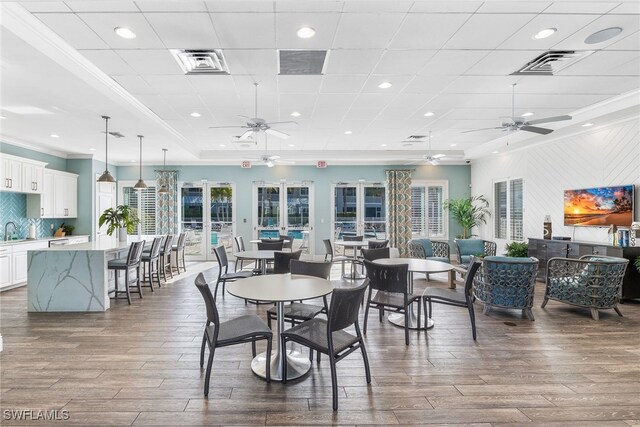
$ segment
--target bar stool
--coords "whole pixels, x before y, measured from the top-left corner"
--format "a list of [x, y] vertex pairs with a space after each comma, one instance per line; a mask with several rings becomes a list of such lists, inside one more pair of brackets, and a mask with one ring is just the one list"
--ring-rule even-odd
[[182, 262], [182, 269], [186, 272], [185, 252], [186, 240], [186, 232], [181, 232], [178, 237], [177, 244], [172, 246], [172, 255], [174, 252], [176, 257], [175, 260], [177, 273], [180, 274], [180, 269], [181, 267], [180, 262]]
[[159, 266], [160, 262], [160, 250], [163, 243], [163, 237], [155, 237], [149, 251], [143, 251], [141, 260], [143, 268], [143, 276], [148, 278], [149, 286], [152, 292], [154, 291], [153, 284], [154, 273], [157, 280], [158, 287], [161, 287]]
[[168, 267], [170, 277], [173, 278], [171, 266], [171, 255], [173, 244], [174, 239], [174, 235], [170, 234], [166, 236], [164, 244], [160, 250], [160, 264], [162, 276], [165, 283], [167, 282], [166, 272]]
[[[141, 299], [143, 297], [140, 282], [140, 262], [145, 241], [139, 241], [131, 244], [126, 258], [120, 258], [108, 261], [108, 270], [115, 270], [115, 283], [114, 298], [118, 298], [118, 293], [125, 293], [129, 304], [131, 304], [130, 290], [129, 286], [131, 282], [130, 273], [134, 269], [136, 272], [135, 282], [140, 296]], [[119, 291], [118, 275], [119, 276], [118, 272], [123, 270], [125, 271], [125, 291]]]

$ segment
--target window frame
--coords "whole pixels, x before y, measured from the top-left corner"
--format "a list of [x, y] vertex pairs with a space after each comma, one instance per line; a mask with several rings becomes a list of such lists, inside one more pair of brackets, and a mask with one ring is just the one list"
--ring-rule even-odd
[[[148, 183], [148, 188], [154, 188], [155, 198], [153, 208], [154, 216], [156, 219], [153, 232], [152, 234], [142, 234], [142, 227], [141, 223], [138, 224], [136, 234], [138, 237], [149, 236], [155, 236], [157, 228], [157, 204], [158, 192], [157, 194], [158, 187], [154, 181], [150, 186]], [[121, 180], [123, 181], [118, 181], [118, 190], [117, 195], [118, 205], [124, 204], [124, 187], [133, 188], [137, 181]], [[133, 189], [137, 193], [138, 205], [136, 209], [139, 219], [141, 216], [141, 195], [142, 191], [137, 190]]]
[[[412, 237], [415, 238], [422, 237], [437, 240], [449, 241], [449, 216], [444, 209], [442, 204], [440, 205], [440, 209], [442, 216], [443, 235], [432, 235], [429, 229], [428, 222], [428, 187], [442, 187], [442, 201], [449, 199], [449, 180], [413, 180], [411, 184], [412, 192], [415, 187], [425, 187], [425, 205], [423, 206], [425, 213], [425, 223], [423, 229], [419, 234], [415, 234], [413, 230], [413, 212], [412, 215]], [[412, 212], [413, 210], [413, 199], [412, 201]]]
[[[524, 241], [524, 228], [525, 200], [524, 191], [525, 181], [523, 177], [519, 176], [510, 177], [492, 180], [493, 206], [494, 215], [493, 226], [493, 237], [496, 239], [511, 241]], [[505, 237], [499, 237], [498, 234], [497, 222], [498, 218], [498, 210], [497, 208], [498, 196], [496, 192], [496, 185], [502, 183], [506, 183], [506, 201], [505, 232]], [[520, 230], [520, 236], [514, 236], [518, 233], [513, 233], [514, 225], [512, 215], [513, 206], [512, 187], [515, 181], [520, 181], [520, 199], [522, 203], [520, 212], [521, 216]]]

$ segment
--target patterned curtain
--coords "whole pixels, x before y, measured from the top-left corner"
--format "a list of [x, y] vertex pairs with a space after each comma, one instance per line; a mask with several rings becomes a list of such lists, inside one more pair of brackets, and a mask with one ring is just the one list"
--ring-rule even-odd
[[412, 170], [386, 170], [388, 195], [387, 200], [388, 226], [388, 235], [390, 247], [395, 247], [399, 249], [401, 258], [409, 255], [408, 246], [408, 241], [412, 238], [411, 224], [411, 178]]
[[177, 234], [178, 230], [178, 190], [177, 185], [178, 171], [172, 170], [155, 170], [158, 190], [161, 185], [165, 185], [169, 192], [166, 194], [157, 194], [156, 219], [156, 234]]

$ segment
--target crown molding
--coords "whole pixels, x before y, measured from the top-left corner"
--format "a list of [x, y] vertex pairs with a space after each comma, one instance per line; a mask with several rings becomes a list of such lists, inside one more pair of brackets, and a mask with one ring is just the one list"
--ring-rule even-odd
[[48, 148], [18, 139], [10, 137], [4, 135], [0, 135], [0, 142], [31, 150], [33, 151], [58, 157], [65, 159], [69, 158], [68, 154], [64, 152]]

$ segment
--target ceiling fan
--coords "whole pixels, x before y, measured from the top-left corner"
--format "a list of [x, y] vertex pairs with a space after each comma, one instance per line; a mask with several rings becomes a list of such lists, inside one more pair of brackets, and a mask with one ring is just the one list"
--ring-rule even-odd
[[296, 162], [283, 159], [278, 155], [269, 154], [267, 146], [267, 136], [265, 133], [265, 150], [264, 154], [260, 156], [260, 158], [256, 160], [260, 161], [269, 168], [274, 167], [276, 163], [285, 164], [293, 164]]
[[462, 132], [465, 133], [487, 130], [498, 129], [510, 131], [522, 130], [539, 134], [546, 135], [554, 131], [551, 129], [534, 126], [532, 125], [561, 121], [570, 120], [573, 118], [569, 115], [565, 115], [550, 117], [527, 121], [525, 117], [515, 116], [515, 89], [516, 83], [512, 83], [512, 103], [511, 116], [506, 118], [510, 120], [503, 122], [501, 126], [489, 128], [477, 129]]
[[285, 139], [289, 138], [289, 135], [285, 133], [272, 128], [271, 125], [278, 124], [285, 124], [292, 123], [297, 124], [297, 122], [293, 121], [270, 122], [258, 117], [258, 82], [254, 83], [255, 89], [255, 113], [253, 118], [241, 115], [241, 117], [248, 119], [245, 125], [233, 126], [214, 126], [209, 128], [213, 129], [232, 128], [237, 128], [246, 129], [243, 134], [238, 137], [239, 141], [244, 141], [250, 139], [251, 136], [260, 132], [261, 131], [274, 136]]
[[414, 161], [408, 164], [414, 164], [419, 163], [425, 161], [430, 164], [434, 166], [439, 165], [439, 161], [448, 155], [440, 153], [436, 154], [433, 154], [431, 143], [431, 131], [429, 131], [429, 143], [428, 152], [422, 156], [420, 160]]

